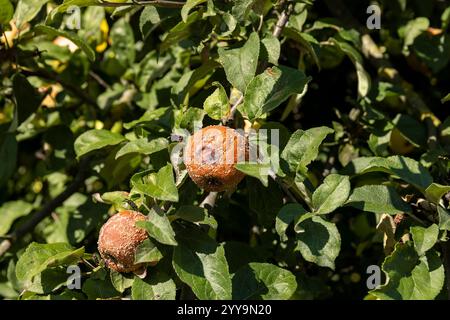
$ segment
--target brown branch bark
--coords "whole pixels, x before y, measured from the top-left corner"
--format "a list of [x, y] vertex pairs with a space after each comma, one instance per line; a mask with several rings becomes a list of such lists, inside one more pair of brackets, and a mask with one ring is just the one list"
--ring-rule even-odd
[[43, 219], [47, 217], [66, 200], [72, 195], [80, 189], [83, 184], [86, 177], [89, 172], [90, 158], [84, 158], [79, 165], [79, 170], [72, 183], [60, 194], [44, 206], [41, 210], [37, 212], [29, 219], [10, 234], [7, 239], [3, 240], [0, 244], [0, 257], [5, 254], [16, 241], [34, 229]]

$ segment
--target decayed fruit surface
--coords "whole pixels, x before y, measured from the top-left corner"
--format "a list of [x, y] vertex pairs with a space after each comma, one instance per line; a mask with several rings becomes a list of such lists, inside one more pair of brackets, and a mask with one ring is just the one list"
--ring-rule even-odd
[[190, 177], [198, 186], [207, 191], [213, 191], [218, 192], [233, 189], [244, 178], [244, 174], [236, 169], [234, 165], [239, 162], [245, 161], [248, 157], [247, 145], [245, 136], [237, 131], [228, 127], [217, 125], [204, 128], [198, 131], [188, 139], [184, 155], [184, 161]]
[[98, 247], [100, 254], [108, 267], [119, 272], [132, 272], [140, 269], [143, 265], [134, 263], [136, 250], [139, 245], [149, 237], [145, 230], [135, 226], [135, 222], [146, 220], [146, 217], [137, 211], [127, 211], [122, 211], [112, 216], [102, 227], [99, 234]]

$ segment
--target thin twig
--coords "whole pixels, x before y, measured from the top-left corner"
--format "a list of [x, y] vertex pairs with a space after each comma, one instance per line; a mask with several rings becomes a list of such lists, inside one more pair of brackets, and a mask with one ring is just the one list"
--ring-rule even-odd
[[215, 207], [214, 206], [218, 196], [218, 192], [210, 192], [205, 198], [199, 206], [202, 208], [206, 208], [206, 209]]
[[49, 72], [45, 70], [22, 70], [21, 73], [27, 76], [34, 76], [49, 80], [54, 81], [60, 84], [69, 91], [75, 96], [80, 98], [85, 102], [95, 107], [98, 107], [96, 101], [80, 88], [62, 79], [57, 75]]
[[230, 122], [234, 119], [237, 109], [237, 108], [243, 101], [244, 97], [242, 93], [241, 93], [238, 100], [234, 103], [230, 110], [229, 116], [223, 120], [223, 124], [229, 123]]
[[292, 3], [288, 3], [285, 10], [283, 10], [276, 24], [273, 33], [273, 37], [274, 35], [277, 39], [280, 36], [285, 26], [286, 25], [293, 10], [293, 5]]
[[110, 85], [99, 76], [98, 74], [91, 70], [90, 72], [89, 70], [89, 75], [98, 83], [104, 88], [106, 89], [110, 88]]
[[79, 164], [79, 170], [72, 183], [60, 194], [55, 198], [49, 202], [39, 211], [32, 215], [30, 219], [25, 222], [9, 235], [9, 238], [4, 240], [0, 243], [0, 257], [8, 251], [14, 242], [33, 230], [43, 219], [47, 217], [67, 199], [81, 188], [89, 171], [90, 158], [86, 158]]

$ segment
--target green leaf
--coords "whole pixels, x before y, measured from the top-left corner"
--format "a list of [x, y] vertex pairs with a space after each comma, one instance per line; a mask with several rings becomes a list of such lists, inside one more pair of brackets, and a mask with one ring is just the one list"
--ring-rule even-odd
[[2, 10], [0, 12], [0, 24], [8, 24], [14, 14], [14, 8], [10, 1], [8, 0], [0, 0], [0, 8], [2, 8]]
[[232, 280], [233, 286], [233, 300], [289, 300], [292, 296], [297, 288], [297, 284], [295, 276], [289, 271], [269, 263], [262, 263], [252, 262], [238, 270], [234, 275]]
[[290, 203], [282, 207], [276, 218], [275, 228], [282, 241], [287, 241], [288, 239], [287, 234], [286, 236], [286, 231], [289, 225], [300, 216], [307, 213], [303, 206], [297, 203]]
[[202, 13], [198, 11], [195, 11], [188, 16], [185, 22], [181, 21], [170, 30], [169, 31], [161, 44], [160, 49], [163, 52], [173, 46], [177, 44], [182, 40], [188, 38], [192, 36], [196, 30], [194, 30], [195, 23], [202, 17]]
[[[165, 74], [175, 62], [173, 56], [169, 54], [161, 56], [156, 50], [151, 50], [139, 63], [134, 65], [132, 69], [136, 68], [136, 81], [139, 88], [141, 92], [145, 92], [150, 91], [155, 79], [156, 80]], [[144, 10], [148, 8], [147, 6]]]
[[240, 22], [244, 21], [246, 19], [252, 8], [258, 0], [234, 0], [234, 4], [231, 12], [234, 17]]
[[84, 253], [84, 247], [75, 250], [67, 243], [63, 243], [41, 244], [34, 242], [29, 245], [24, 253], [20, 257], [16, 266], [16, 275], [18, 280], [21, 281], [31, 280], [32, 278], [46, 269], [56, 267], [62, 265], [67, 265], [76, 264], [83, 255]]
[[433, 181], [433, 179], [427, 169], [418, 162], [410, 158], [402, 156], [392, 156], [387, 158], [377, 157], [361, 157], [353, 160], [342, 172], [346, 174], [362, 174], [370, 172], [385, 172], [398, 177], [403, 180], [415, 186], [420, 190], [424, 191]]
[[29, 82], [25, 76], [19, 73], [17, 73], [12, 77], [13, 83], [14, 94], [17, 104], [18, 124], [21, 124], [23, 122], [37, 110], [41, 103], [42, 99], [41, 95], [37, 91]]
[[114, 23], [109, 34], [109, 41], [110, 45], [107, 51], [103, 55], [103, 59], [101, 62], [102, 69], [109, 75], [118, 77], [122, 76], [135, 61], [136, 55], [135, 45], [136, 46], [133, 29], [127, 17], [123, 17]]
[[309, 54], [319, 69], [319, 71], [321, 67], [319, 58], [320, 50], [320, 44], [311, 34], [302, 32], [291, 27], [287, 26], [283, 29], [283, 35], [294, 40], [300, 44]]
[[245, 92], [247, 86], [253, 78], [256, 72], [260, 48], [260, 41], [257, 33], [253, 32], [249, 37], [246, 43], [240, 48], [226, 50], [222, 48], [218, 49], [220, 63], [223, 65], [228, 81], [241, 92]]
[[385, 261], [382, 267], [388, 278], [388, 283], [369, 293], [380, 299], [397, 300], [433, 300], [440, 292], [443, 286], [445, 277], [444, 270], [441, 260], [434, 250], [428, 251], [425, 256], [419, 257], [412, 244], [409, 242], [405, 244], [400, 243], [396, 245], [395, 250]]
[[307, 165], [317, 158], [320, 145], [327, 135], [333, 132], [332, 128], [322, 127], [312, 128], [305, 131], [299, 130], [293, 133], [282, 153], [282, 158], [288, 162], [290, 170], [295, 173], [299, 172], [306, 177], [307, 171]]
[[438, 239], [439, 233], [439, 228], [437, 224], [433, 224], [427, 228], [419, 226], [412, 226], [410, 229], [414, 242], [414, 246], [419, 256], [423, 255], [435, 245]]
[[436, 204], [439, 204], [439, 202], [443, 196], [449, 192], [450, 192], [450, 186], [446, 186], [435, 183], [432, 183], [426, 188], [425, 193], [426, 197], [432, 202]]
[[437, 210], [439, 218], [439, 229], [442, 230], [446, 230], [450, 231], [450, 212], [442, 207], [443, 206], [438, 205], [437, 208]]
[[279, 57], [280, 57], [281, 47], [280, 41], [276, 37], [271, 34], [267, 34], [266, 37], [261, 40], [262, 46], [262, 51], [261, 53], [265, 60], [266, 60], [270, 63], [271, 63], [277, 66]]
[[219, 120], [223, 119], [229, 115], [230, 107], [228, 97], [225, 90], [221, 84], [217, 82], [214, 82], [213, 85], [217, 86], [217, 89], [204, 101], [203, 108], [208, 115], [211, 119]]
[[449, 102], [450, 100], [450, 93], [448, 94], [444, 97], [441, 99], [441, 103]]
[[[83, 282], [82, 290], [87, 296], [89, 300], [103, 299], [107, 299], [117, 297], [121, 295], [119, 291], [117, 291], [113, 285], [109, 276], [107, 275], [99, 275], [95, 274]], [[102, 270], [96, 273], [107, 273], [103, 270]]]
[[[147, 239], [144, 241], [137, 247], [135, 255], [135, 264], [141, 263], [156, 262], [162, 259], [163, 255], [157, 247], [150, 239]], [[157, 228], [152, 226], [148, 228], [150, 229], [159, 231]]]
[[187, 0], [181, 10], [181, 14], [183, 22], [186, 24], [189, 13], [194, 7], [198, 5], [206, 2], [208, 0]]
[[112, 132], [107, 130], [98, 130], [94, 129], [83, 133], [75, 140], [74, 147], [75, 151], [78, 158], [92, 151], [104, 148], [104, 147], [116, 145], [125, 140], [123, 136], [117, 133]]
[[420, 122], [408, 115], [402, 114], [398, 114], [393, 120], [392, 122], [399, 131], [404, 138], [413, 145], [417, 147], [422, 147], [426, 146], [427, 140], [427, 134], [425, 126]]
[[295, 69], [282, 66], [265, 69], [264, 73], [258, 75], [249, 82], [245, 92], [245, 96], [244, 103], [238, 107], [239, 111], [248, 117], [250, 121], [263, 117], [267, 113], [276, 108], [293, 94], [302, 94], [306, 85], [310, 80], [302, 71]]
[[26, 23], [30, 21], [35, 18], [42, 8], [50, 0], [19, 0], [14, 15], [15, 24], [19, 30]]
[[125, 129], [130, 129], [138, 125], [140, 125], [155, 122], [160, 119], [167, 114], [170, 113], [170, 109], [166, 107], [162, 107], [164, 108], [158, 108], [154, 110], [148, 110], [138, 119], [128, 123], [125, 123], [124, 126]]
[[232, 286], [227, 261], [225, 257], [224, 247], [218, 244], [212, 239], [205, 234], [199, 231], [190, 230], [176, 235], [179, 237], [178, 241], [179, 245], [174, 248], [173, 257], [173, 267], [179, 278], [185, 283], [190, 286], [195, 295], [202, 300], [230, 300], [232, 297]]
[[126, 289], [131, 287], [133, 285], [134, 279], [133, 277], [126, 276], [118, 272], [111, 269], [110, 272], [111, 283], [118, 292], [123, 293]]
[[300, 251], [304, 259], [323, 267], [328, 267], [334, 270], [335, 266], [334, 262], [339, 253], [341, 245], [341, 240], [339, 232], [335, 224], [326, 221], [319, 216], [314, 216], [302, 222], [298, 225], [304, 230], [304, 232], [297, 234], [297, 243], [296, 250]]
[[348, 43], [334, 39], [330, 40], [344, 53], [348, 56], [355, 66], [358, 79], [358, 97], [365, 97], [369, 93], [371, 85], [371, 80], [369, 74], [365, 70], [363, 64], [363, 59], [360, 53], [353, 47]]
[[173, 280], [169, 276], [162, 272], [158, 272], [155, 276], [153, 273], [149, 279], [142, 280], [136, 276], [132, 286], [131, 295], [133, 300], [175, 300], [176, 294], [176, 286]]
[[107, 192], [102, 194], [100, 197], [102, 201], [109, 204], [113, 204], [117, 208], [121, 207], [124, 202], [128, 199], [129, 195], [127, 192], [121, 191], [110, 191], [112, 192]]
[[146, 221], [138, 221], [136, 224], [137, 227], [145, 229], [148, 232], [149, 236], [155, 239], [160, 243], [175, 246], [177, 245], [177, 241], [175, 239], [175, 233], [171, 225], [169, 220], [163, 211], [159, 209], [152, 208], [149, 213]]
[[148, 155], [163, 150], [167, 148], [169, 144], [166, 138], [159, 138], [151, 140], [150, 141], [146, 138], [142, 138], [137, 140], [131, 141], [126, 144], [118, 151], [116, 155], [116, 159], [126, 154], [133, 153], [138, 153]]
[[0, 208], [0, 236], [4, 235], [8, 232], [14, 221], [20, 217], [28, 215], [33, 209], [32, 204], [26, 202], [21, 200], [16, 200], [18, 201], [13, 201], [4, 203]]
[[168, 164], [162, 168], [156, 173], [148, 171], [149, 170], [139, 173], [135, 174], [131, 179], [131, 183], [134, 189], [137, 191], [150, 196], [157, 199], [167, 201], [178, 202], [178, 191], [175, 183], [172, 165]]
[[417, 18], [409, 21], [405, 27], [403, 32], [404, 36], [403, 37], [404, 39], [403, 50], [405, 54], [409, 54], [409, 46], [410, 46], [414, 43], [415, 39], [428, 29], [430, 23], [428, 19], [424, 17], [419, 17]]
[[[217, 61], [209, 60], [203, 64], [199, 67], [195, 69], [185, 73], [180, 79], [172, 88], [172, 99], [176, 105], [188, 105], [188, 99], [194, 95], [199, 90], [204, 87], [207, 82], [214, 73], [216, 69], [220, 67], [220, 65]], [[203, 110], [198, 108], [189, 108], [188, 111], [192, 109]]]
[[361, 210], [376, 213], [384, 213], [393, 215], [412, 212], [410, 205], [403, 201], [402, 199], [394, 188], [390, 186], [380, 185], [366, 185], [354, 189], [346, 204]]
[[70, 40], [78, 46], [86, 55], [91, 62], [95, 61], [95, 53], [93, 49], [83, 40], [79, 36], [74, 33], [56, 29], [52, 27], [45, 25], [38, 25], [34, 27], [35, 34], [43, 33], [47, 34], [51, 36], [60, 36], [66, 38]]
[[268, 175], [269, 171], [271, 168], [270, 164], [252, 163], [236, 163], [235, 168], [244, 173], [247, 175], [254, 177], [261, 181], [262, 184], [266, 187], [268, 187]]
[[0, 135], [0, 164], [1, 162], [0, 171], [0, 186], [3, 186], [14, 173], [14, 170], [16, 167], [18, 151], [18, 143], [15, 134], [11, 132]]
[[60, 288], [67, 283], [68, 274], [64, 268], [57, 268], [53, 269], [48, 269], [39, 274], [34, 277], [32, 283], [28, 286], [26, 286], [26, 290], [32, 292], [40, 294], [47, 294], [52, 292]]
[[350, 194], [351, 187], [350, 184], [349, 177], [336, 174], [331, 174], [326, 177], [324, 181], [314, 192], [312, 196], [312, 204], [314, 208], [314, 212], [318, 214], [327, 214], [332, 212], [336, 209], [344, 204], [347, 200]]
[[175, 216], [178, 218], [197, 224], [202, 224], [209, 225], [212, 229], [217, 229], [217, 222], [213, 216], [209, 215], [207, 209], [196, 206], [190, 205], [183, 205], [176, 211]]

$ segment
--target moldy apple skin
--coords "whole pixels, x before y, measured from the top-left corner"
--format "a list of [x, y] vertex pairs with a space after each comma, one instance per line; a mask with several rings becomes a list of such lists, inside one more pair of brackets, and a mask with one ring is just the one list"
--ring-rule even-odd
[[136, 221], [145, 221], [147, 217], [138, 212], [126, 210], [113, 215], [102, 227], [100, 231], [98, 243], [98, 249], [102, 258], [105, 262], [106, 266], [118, 272], [132, 272], [139, 269], [144, 265], [140, 264], [134, 264], [136, 249], [148, 236], [146, 231], [135, 226]]
[[233, 189], [243, 179], [245, 175], [233, 166], [237, 163], [248, 159], [248, 147], [246, 142], [246, 138], [235, 130], [225, 126], [216, 125], [203, 128], [190, 137], [187, 142], [184, 154], [184, 160], [188, 173], [191, 178], [198, 186], [206, 191], [220, 192]]

